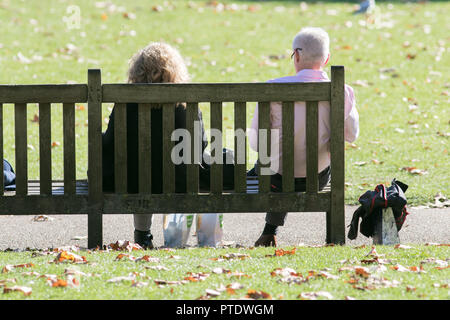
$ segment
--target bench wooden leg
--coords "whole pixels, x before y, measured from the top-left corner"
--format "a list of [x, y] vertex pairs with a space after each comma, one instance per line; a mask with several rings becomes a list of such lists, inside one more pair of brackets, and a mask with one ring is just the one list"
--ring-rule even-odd
[[335, 207], [330, 211], [326, 213], [326, 243], [328, 244], [345, 245], [345, 207]]
[[93, 211], [88, 213], [88, 247], [89, 249], [93, 249], [97, 247], [102, 247], [103, 241], [102, 219], [102, 215], [101, 212], [97, 211]]

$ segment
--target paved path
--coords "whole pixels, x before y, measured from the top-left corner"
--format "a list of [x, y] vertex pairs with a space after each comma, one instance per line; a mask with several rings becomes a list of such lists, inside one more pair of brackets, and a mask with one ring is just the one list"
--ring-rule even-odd
[[[54, 215], [52, 220], [41, 222], [33, 222], [33, 216], [0, 216], [0, 251], [8, 248], [17, 249], [59, 247], [69, 245], [87, 246], [87, 239], [72, 240], [76, 237], [87, 237], [87, 215]], [[450, 208], [440, 209], [420, 209], [410, 208], [410, 213], [400, 233], [400, 239], [402, 243], [424, 243], [428, 242], [443, 243], [450, 243]], [[288, 217], [286, 226], [280, 228], [278, 239], [279, 246], [294, 246], [300, 243], [309, 244], [325, 244], [325, 213], [291, 213]], [[224, 214], [224, 241], [229, 241], [244, 246], [252, 246], [262, 230], [264, 223], [264, 213]], [[132, 215], [104, 215], [104, 243], [108, 244], [121, 239], [133, 241], [133, 230]], [[152, 229], [155, 245], [163, 246], [162, 225], [162, 215], [155, 215]], [[346, 244], [352, 246], [372, 243], [372, 239], [359, 234], [357, 239], [352, 241], [346, 239]], [[357, 206], [346, 206], [346, 226], [350, 223], [352, 215]], [[196, 238], [191, 235], [188, 245], [196, 245]]]

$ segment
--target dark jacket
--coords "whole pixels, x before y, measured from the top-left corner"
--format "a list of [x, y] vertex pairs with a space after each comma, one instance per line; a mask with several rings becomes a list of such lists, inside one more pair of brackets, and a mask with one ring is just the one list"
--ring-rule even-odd
[[407, 200], [404, 193], [409, 186], [395, 179], [392, 180], [391, 186], [387, 188], [382, 184], [377, 185], [374, 191], [366, 191], [359, 199], [361, 206], [354, 212], [347, 237], [352, 240], [357, 238], [359, 218], [362, 219], [360, 226], [361, 233], [367, 237], [372, 237], [374, 234], [377, 218], [382, 214], [382, 209], [389, 207], [391, 207], [396, 221], [397, 230], [400, 230], [408, 214], [406, 207]]
[[[127, 187], [128, 193], [138, 193], [139, 180], [138, 171], [139, 166], [138, 159], [138, 104], [134, 103], [127, 103]], [[152, 193], [162, 193], [162, 183], [163, 179], [162, 164], [163, 143], [162, 126], [162, 108], [152, 108], [151, 113], [151, 177]], [[110, 192], [114, 192], [115, 187], [114, 172], [114, 108], [109, 117], [108, 129], [103, 134], [102, 138], [103, 156], [102, 160], [103, 170], [103, 191]], [[186, 192], [186, 164], [175, 165], [175, 188], [176, 192]], [[175, 129], [186, 128], [186, 108], [181, 104], [177, 104], [175, 111]], [[201, 111], [199, 110], [198, 117], [202, 127], [202, 153], [208, 144], [203, 124]], [[175, 144], [181, 143], [182, 139], [181, 137]]]
[[3, 180], [4, 186], [6, 190], [14, 190], [15, 188], [15, 180], [16, 176], [14, 171], [11, 165], [7, 160], [3, 159]]

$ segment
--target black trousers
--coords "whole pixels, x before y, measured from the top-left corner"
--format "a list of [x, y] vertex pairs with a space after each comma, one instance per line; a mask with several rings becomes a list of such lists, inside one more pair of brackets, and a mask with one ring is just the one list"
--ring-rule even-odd
[[[268, 212], [265, 219], [266, 223], [277, 226], [283, 226], [285, 222], [287, 216], [287, 212]], [[329, 183], [331, 176], [331, 170], [330, 166], [320, 172], [318, 176], [319, 184], [319, 190], [322, 190]], [[272, 192], [282, 192], [282, 175], [276, 174], [271, 176], [271, 188]], [[306, 192], [306, 178], [295, 178], [295, 192]]]

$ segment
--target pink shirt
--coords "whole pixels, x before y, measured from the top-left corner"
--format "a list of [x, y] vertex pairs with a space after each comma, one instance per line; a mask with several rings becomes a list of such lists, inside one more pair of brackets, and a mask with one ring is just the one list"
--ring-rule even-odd
[[[306, 137], [305, 130], [306, 109], [305, 102], [295, 102], [294, 139], [294, 171], [295, 177], [306, 177]], [[330, 138], [329, 101], [319, 101], [319, 122], [318, 127], [319, 131], [318, 152], [318, 171], [320, 172], [330, 165], [330, 149], [329, 142]], [[281, 102], [272, 102], [270, 110], [271, 114], [271, 129], [279, 129], [278, 134], [271, 134], [271, 171], [282, 174], [282, 117]], [[359, 115], [355, 105], [355, 99], [352, 87], [345, 85], [345, 122], [344, 128], [345, 141], [352, 142], [359, 136]], [[303, 69], [295, 75], [274, 79], [267, 82], [314, 82], [329, 81], [327, 74], [321, 70]], [[249, 137], [250, 147], [257, 152], [258, 106], [256, 106]]]

